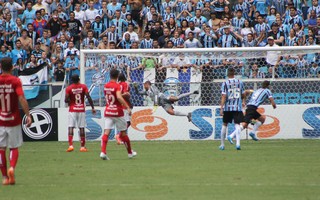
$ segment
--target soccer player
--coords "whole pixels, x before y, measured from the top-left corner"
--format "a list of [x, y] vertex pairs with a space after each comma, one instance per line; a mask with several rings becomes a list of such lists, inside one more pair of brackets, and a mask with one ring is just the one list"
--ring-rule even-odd
[[[31, 116], [29, 113], [29, 107], [27, 102], [25, 98], [20, 79], [16, 77], [11, 75], [13, 67], [11, 58], [6, 57], [1, 59], [2, 74], [0, 76], [0, 141], [0, 168], [2, 173], [3, 179], [2, 184], [4, 185], [15, 184], [15, 168], [18, 160], [19, 154], [18, 148], [22, 145], [23, 141], [21, 126], [21, 120], [18, 103], [19, 102], [26, 116], [26, 126], [30, 127], [32, 120]], [[7, 172], [6, 150], [7, 146], [10, 150], [10, 167]]]
[[[122, 73], [121, 72], [118, 78], [119, 84], [121, 87], [121, 92], [122, 96], [126, 102], [130, 107], [132, 109], [133, 107], [130, 101], [130, 88], [127, 82], [125, 81], [127, 80], [124, 74]], [[127, 130], [130, 127], [131, 123], [131, 117], [128, 112], [124, 105], [123, 107], [124, 117], [125, 117], [127, 124]], [[121, 144], [122, 142], [120, 138], [120, 133], [119, 131], [117, 135], [116, 133], [116, 138], [117, 144]]]
[[71, 77], [72, 84], [71, 85], [67, 87], [65, 97], [65, 103], [69, 103], [68, 130], [68, 138], [69, 146], [67, 150], [67, 152], [71, 152], [74, 150], [73, 143], [74, 128], [79, 128], [80, 134], [80, 141], [81, 145], [80, 152], [87, 152], [87, 150], [85, 146], [85, 97], [87, 98], [90, 105], [92, 109], [92, 113], [95, 114], [96, 112], [94, 108], [94, 105], [90, 95], [89, 94], [88, 89], [86, 85], [80, 83], [79, 75], [75, 74]]
[[106, 150], [109, 135], [112, 129], [116, 126], [116, 129], [121, 132], [120, 134], [120, 138], [124, 144], [126, 148], [128, 153], [128, 157], [131, 158], [135, 157], [138, 154], [132, 150], [129, 137], [126, 133], [127, 125], [126, 121], [124, 117], [123, 106], [128, 110], [128, 114], [131, 115], [131, 109], [130, 107], [123, 98], [121, 92], [121, 86], [117, 82], [120, 72], [114, 68], [110, 72], [110, 81], [104, 85], [104, 91], [106, 102], [106, 106], [104, 115], [105, 117], [105, 126], [104, 133], [102, 137], [100, 158], [104, 160], [109, 160]]
[[141, 95], [146, 95], [150, 97], [153, 101], [155, 106], [162, 106], [163, 108], [168, 114], [178, 116], [187, 116], [189, 122], [191, 122], [191, 113], [184, 113], [180, 111], [175, 111], [173, 106], [171, 105], [175, 102], [180, 100], [181, 98], [189, 96], [193, 94], [199, 94], [199, 91], [197, 91], [186, 93], [181, 94], [178, 96], [172, 96], [166, 97], [165, 94], [161, 93], [158, 88], [154, 85], [153, 86], [149, 80], [144, 83], [144, 87], [145, 91], [138, 91], [138, 89], [137, 84], [134, 84], [135, 92]]
[[258, 141], [258, 139], [255, 134], [260, 126], [265, 122], [266, 117], [261, 115], [257, 111], [258, 107], [267, 99], [269, 99], [274, 109], [276, 109], [276, 104], [269, 89], [270, 81], [265, 80], [262, 84], [262, 87], [254, 92], [251, 97], [247, 105], [245, 117], [244, 115], [244, 122], [240, 124], [240, 129], [237, 129], [231, 134], [227, 137], [230, 142], [232, 139], [232, 135], [236, 134], [238, 134], [234, 132], [240, 132], [247, 127], [249, 123], [252, 123], [252, 119], [256, 120], [254, 122], [253, 131], [249, 133], [250, 136], [253, 140]]
[[[221, 131], [221, 144], [219, 147], [220, 151], [225, 149], [224, 145], [224, 141], [226, 136], [226, 132], [228, 123], [232, 123], [234, 120], [236, 130], [240, 128], [240, 123], [243, 122], [242, 102], [245, 97], [245, 93], [244, 86], [242, 81], [234, 78], [235, 74], [234, 68], [228, 68], [227, 72], [228, 80], [222, 83], [221, 92], [222, 93], [220, 109], [220, 115], [223, 116], [223, 123]], [[240, 144], [240, 132], [236, 132], [236, 149], [241, 151]]]

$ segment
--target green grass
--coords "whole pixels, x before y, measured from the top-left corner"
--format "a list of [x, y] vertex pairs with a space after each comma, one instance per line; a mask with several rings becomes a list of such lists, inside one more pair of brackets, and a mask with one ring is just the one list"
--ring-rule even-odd
[[320, 140], [264, 140], [260, 142], [248, 141], [242, 141], [242, 151], [236, 151], [234, 147], [227, 144], [225, 151], [218, 151], [218, 141], [163, 142], [133, 142], [133, 147], [139, 153], [137, 158], [129, 160], [123, 146], [118, 146], [113, 142], [108, 143], [108, 154], [112, 160], [103, 162], [99, 157], [99, 142], [88, 142], [87, 146], [90, 152], [81, 154], [78, 150], [79, 143], [75, 143], [76, 151], [66, 154], [67, 142], [26, 142], [20, 150], [20, 157], [16, 171], [16, 178], [17, 184], [13, 186], [0, 186], [0, 200], [15, 199], [77, 199], [128, 199], [132, 200], [183, 199], [203, 199], [264, 200], [289, 200], [320, 199]]

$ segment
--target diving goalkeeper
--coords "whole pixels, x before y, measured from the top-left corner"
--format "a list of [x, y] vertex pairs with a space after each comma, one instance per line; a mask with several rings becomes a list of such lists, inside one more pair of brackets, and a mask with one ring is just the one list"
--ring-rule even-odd
[[154, 103], [155, 106], [162, 106], [163, 108], [168, 114], [178, 116], [187, 116], [189, 122], [191, 122], [191, 113], [185, 113], [180, 111], [176, 111], [172, 105], [174, 102], [178, 101], [182, 98], [189, 96], [193, 94], [199, 94], [199, 91], [197, 91], [186, 93], [181, 94], [178, 96], [170, 96], [168, 97], [164, 94], [160, 92], [158, 88], [154, 85], [152, 85], [150, 81], [146, 81], [143, 86], [144, 86], [144, 90], [139, 92], [137, 83], [134, 83], [133, 85], [136, 93], [142, 95], [146, 95], [151, 98]]

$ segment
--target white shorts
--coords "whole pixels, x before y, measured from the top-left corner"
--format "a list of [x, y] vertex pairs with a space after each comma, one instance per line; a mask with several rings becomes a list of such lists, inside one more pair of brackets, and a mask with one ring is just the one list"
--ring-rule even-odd
[[84, 128], [85, 126], [85, 113], [83, 112], [69, 112], [68, 115], [68, 127], [80, 128]]
[[127, 123], [124, 117], [124, 116], [122, 117], [105, 117], [105, 127], [103, 128], [108, 129], [114, 129], [115, 126], [117, 130], [118, 131], [123, 131], [127, 130]]
[[129, 114], [127, 109], [123, 109], [124, 115], [124, 119], [125, 117], [126, 122], [131, 122], [131, 116]]
[[16, 148], [20, 147], [23, 143], [23, 139], [21, 125], [16, 125], [18, 126], [10, 127], [0, 127], [0, 147]]

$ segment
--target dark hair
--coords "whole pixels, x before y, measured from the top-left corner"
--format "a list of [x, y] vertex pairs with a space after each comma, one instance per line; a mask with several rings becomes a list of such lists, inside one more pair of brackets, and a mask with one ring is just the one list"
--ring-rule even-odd
[[118, 79], [119, 75], [120, 72], [116, 69], [111, 69], [110, 74], [110, 79]]
[[72, 75], [71, 79], [72, 83], [79, 83], [80, 80], [79, 75], [75, 74], [73, 75]]
[[270, 85], [270, 81], [266, 80], [262, 82], [262, 88], [266, 88]]
[[146, 84], [151, 85], [151, 82], [150, 81], [147, 81], [143, 83]]
[[122, 73], [120, 73], [118, 77], [118, 81], [121, 82], [125, 82], [127, 80], [124, 74]]
[[152, 33], [148, 30], [145, 30], [144, 34], [148, 33], [150, 34]]
[[227, 73], [228, 76], [234, 76], [235, 75], [235, 71], [234, 68], [228, 68]]
[[38, 10], [34, 13], [37, 15], [38, 13], [41, 14], [41, 12], [42, 11]]
[[13, 68], [12, 63], [12, 59], [8, 57], [4, 57], [6, 58], [2, 58], [0, 62], [2, 70], [5, 72], [10, 72], [12, 69]]

